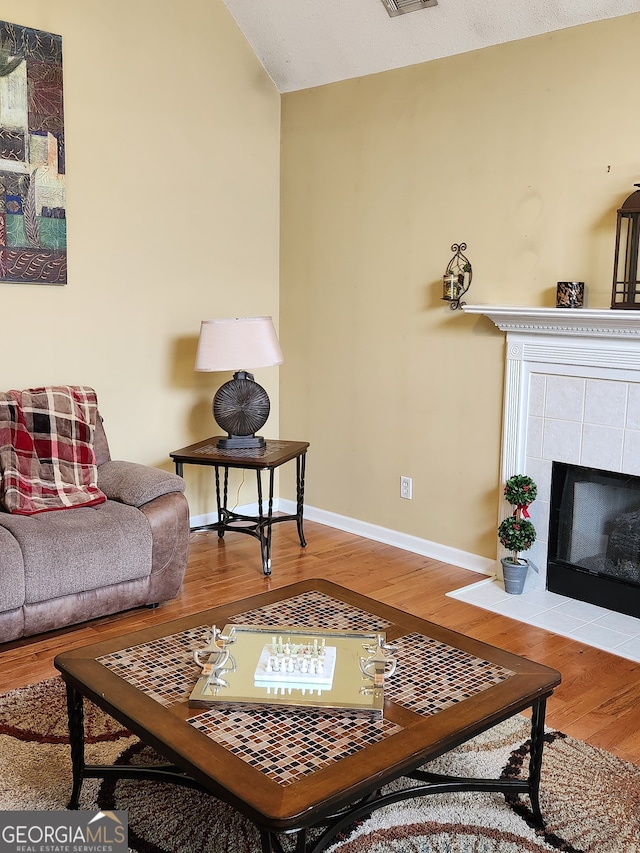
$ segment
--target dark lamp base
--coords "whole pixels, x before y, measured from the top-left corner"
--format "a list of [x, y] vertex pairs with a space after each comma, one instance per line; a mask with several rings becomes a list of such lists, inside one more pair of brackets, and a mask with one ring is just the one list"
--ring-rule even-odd
[[230, 436], [219, 438], [217, 442], [217, 448], [222, 450], [245, 449], [264, 449], [266, 446], [266, 440], [261, 436], [254, 435], [248, 436], [228, 435]]
[[269, 398], [264, 388], [254, 381], [252, 375], [244, 371], [238, 371], [233, 378], [218, 389], [213, 401], [213, 412], [214, 418], [220, 427], [227, 435], [217, 441], [217, 448], [221, 450], [251, 450], [264, 449], [266, 445], [265, 439], [255, 434], [265, 425], [270, 409]]

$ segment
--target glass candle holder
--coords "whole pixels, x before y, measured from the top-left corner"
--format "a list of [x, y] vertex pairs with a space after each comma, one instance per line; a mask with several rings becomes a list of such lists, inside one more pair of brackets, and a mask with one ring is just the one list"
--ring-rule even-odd
[[461, 293], [461, 289], [458, 275], [451, 273], [443, 275], [443, 299], [453, 301], [457, 301]]

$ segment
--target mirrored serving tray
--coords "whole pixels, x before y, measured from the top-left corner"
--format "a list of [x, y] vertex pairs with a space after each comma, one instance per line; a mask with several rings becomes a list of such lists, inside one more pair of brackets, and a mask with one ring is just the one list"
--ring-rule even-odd
[[[204, 664], [201, 675], [189, 698], [189, 707], [212, 707], [218, 705], [268, 705], [302, 709], [322, 709], [334, 711], [364, 712], [382, 716], [384, 700], [383, 681], [362, 672], [361, 661], [371, 657], [371, 648], [382, 646], [386, 640], [384, 632], [376, 631], [368, 632], [323, 630], [283, 626], [264, 626], [232, 624], [225, 625], [217, 642], [208, 644], [208, 648], [197, 653], [197, 663]], [[234, 638], [232, 643], [225, 643], [226, 636]]]

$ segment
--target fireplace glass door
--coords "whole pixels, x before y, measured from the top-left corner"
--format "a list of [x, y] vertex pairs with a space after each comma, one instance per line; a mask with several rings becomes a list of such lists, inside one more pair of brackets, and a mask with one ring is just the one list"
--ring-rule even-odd
[[554, 592], [634, 616], [640, 616], [640, 477], [553, 462], [547, 588]]

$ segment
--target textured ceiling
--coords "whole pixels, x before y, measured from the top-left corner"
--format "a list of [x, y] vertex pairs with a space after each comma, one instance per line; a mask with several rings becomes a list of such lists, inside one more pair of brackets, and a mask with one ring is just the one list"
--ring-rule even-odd
[[438, 5], [395, 17], [389, 16], [381, 0], [223, 0], [280, 93], [284, 93], [427, 61], [607, 18], [616, 17], [640, 11], [640, 0], [456, 0], [438, 0]]

